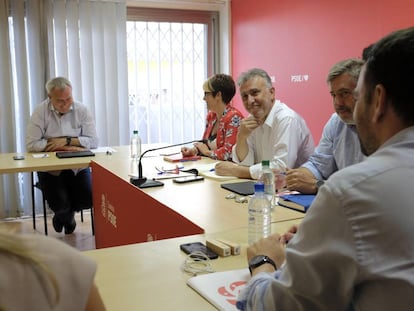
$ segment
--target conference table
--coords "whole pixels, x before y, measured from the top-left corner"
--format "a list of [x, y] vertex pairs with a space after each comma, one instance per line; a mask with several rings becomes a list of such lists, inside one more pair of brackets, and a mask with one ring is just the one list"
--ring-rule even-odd
[[[17, 153], [0, 153], [0, 174], [5, 174], [29, 172], [69, 169], [88, 167], [92, 157], [69, 158], [61, 159], [56, 157], [55, 152], [43, 152], [39, 154], [39, 158], [34, 157], [32, 153], [20, 153], [19, 154], [24, 156], [24, 159], [20, 160], [14, 160], [13, 158]], [[96, 154], [96, 159], [104, 154]]]
[[[207, 178], [202, 181], [185, 184], [176, 184], [170, 179], [163, 180], [164, 186], [155, 188], [139, 189], [130, 183], [131, 173], [136, 173], [137, 161], [131, 161], [129, 153], [129, 146], [101, 147], [92, 157], [57, 158], [54, 152], [32, 153], [23, 153], [24, 160], [14, 160], [13, 156], [17, 153], [6, 153], [0, 154], [0, 174], [71, 169], [92, 166], [93, 197], [94, 201], [95, 236], [97, 248], [129, 244], [202, 233], [210, 233], [239, 228], [245, 226], [247, 221], [247, 203], [236, 203], [235, 200], [225, 198], [230, 192], [220, 187], [222, 180]], [[177, 165], [163, 161], [160, 151], [167, 152], [178, 151], [177, 148], [156, 151], [147, 153], [142, 160], [142, 164], [144, 176], [153, 176], [157, 174], [155, 167], [165, 168]], [[276, 209], [272, 216], [272, 221], [281, 221], [301, 218], [304, 214], [288, 209]], [[186, 169], [200, 168], [200, 166], [217, 162], [203, 156], [203, 160], [176, 163]], [[162, 144], [143, 145], [143, 151], [161, 146]], [[241, 180], [235, 179], [225, 182], [237, 182]]]
[[[247, 203], [237, 203], [232, 199], [225, 199], [230, 192], [220, 187], [221, 182], [239, 182], [239, 179], [227, 180], [205, 178], [205, 180], [186, 184], [176, 184], [170, 179], [163, 180], [164, 186], [155, 188], [139, 189], [130, 184], [130, 161], [122, 161], [115, 157], [108, 157], [92, 162], [94, 186], [94, 203], [103, 198], [104, 206], [108, 200], [114, 205], [110, 210], [116, 214], [116, 228], [112, 225], [107, 213], [100, 214], [99, 209], [95, 206], [96, 240], [98, 250], [84, 252], [98, 263], [96, 281], [108, 310], [215, 310], [215, 307], [185, 284], [191, 276], [181, 270], [186, 256], [180, 249], [180, 244], [192, 242], [206, 242], [206, 239], [217, 238], [228, 240], [241, 246], [241, 254], [236, 256], [223, 257], [210, 261], [214, 271], [223, 271], [246, 268], [247, 230]], [[276, 207], [272, 214], [272, 232], [282, 233], [300, 222], [305, 214], [282, 207]], [[142, 163], [144, 175], [150, 178], [155, 172], [154, 167], [171, 167], [171, 163], [165, 163], [157, 153], [154, 157], [149, 156], [143, 159]], [[161, 221], [155, 217], [145, 217], [159, 207], [184, 218], [178, 219], [169, 214]], [[179, 234], [175, 231], [183, 226], [183, 219], [195, 225], [200, 230], [198, 234], [183, 233]], [[199, 161], [179, 163], [186, 169], [197, 168], [205, 164], [215, 163], [210, 159], [204, 159]], [[169, 226], [171, 231], [164, 236], [156, 231]], [[122, 192], [118, 202], [115, 198], [118, 194], [120, 187]], [[127, 228], [124, 236], [117, 231]], [[134, 238], [141, 243], [131, 242]]]
[[[230, 192], [220, 187], [222, 182], [241, 182], [236, 178], [224, 181], [220, 179], [206, 178], [202, 181], [182, 184], [174, 183], [172, 179], [163, 179], [164, 186], [151, 188], [139, 189], [130, 183], [131, 161], [126, 158], [122, 159], [122, 154], [126, 154], [122, 147], [110, 156], [94, 160], [91, 164], [93, 185], [95, 235], [96, 247], [101, 248], [178, 237], [188, 235], [219, 232], [246, 226], [247, 220], [247, 203], [236, 203], [234, 199], [225, 199]], [[143, 175], [149, 178], [157, 175], [157, 169], [171, 167], [176, 165], [162, 160], [159, 151], [142, 158]], [[274, 210], [271, 221], [281, 221], [303, 218], [303, 213], [284, 208]], [[176, 163], [185, 169], [195, 168], [199, 170], [206, 165], [218, 162], [208, 158], [202, 160]]]
[[[96, 150], [95, 156], [91, 157], [58, 158], [55, 152], [24, 153], [0, 153], [0, 174], [31, 173], [30, 180], [31, 187], [34, 188], [34, 178], [33, 173], [37, 171], [48, 171], [68, 169], [72, 169], [85, 168], [90, 166], [91, 161], [106, 157], [112, 152], [106, 153], [114, 149], [107, 147], [102, 147]], [[14, 156], [23, 156], [23, 159], [15, 160]], [[34, 200], [34, 191], [32, 188], [32, 200]], [[35, 217], [33, 217], [33, 223], [35, 227]], [[45, 217], [45, 223], [46, 221], [46, 215]]]
[[[169, 309], [180, 310], [184, 309], [215, 310], [212, 305], [185, 284], [190, 275], [183, 272], [181, 268], [186, 256], [179, 248], [179, 244], [198, 241], [205, 242], [207, 238], [222, 238], [241, 245], [241, 254], [236, 256], [222, 257], [211, 261], [214, 271], [222, 271], [246, 268], [247, 226], [247, 203], [237, 203], [232, 199], [225, 199], [230, 192], [220, 187], [222, 180], [206, 178], [202, 181], [185, 184], [176, 184], [170, 179], [163, 180], [164, 186], [155, 188], [139, 189], [130, 183], [130, 176], [136, 169], [137, 162], [130, 159], [128, 146], [107, 148], [111, 152], [99, 152], [93, 157], [59, 159], [52, 153], [41, 153], [48, 155], [35, 158], [31, 153], [24, 153], [25, 160], [13, 160], [14, 153], [0, 154], [0, 174], [68, 169], [86, 167], [92, 167], [94, 204], [95, 238], [98, 249], [84, 253], [98, 262], [96, 281], [108, 310], [160, 310]], [[272, 231], [282, 233], [291, 226], [300, 222], [305, 214], [285, 208], [276, 207], [272, 214]], [[164, 161], [158, 152], [150, 153], [142, 159], [144, 176], [153, 176], [156, 172], [155, 167], [167, 168], [173, 165]], [[187, 169], [196, 168], [206, 164], [213, 164], [213, 160], [205, 158], [201, 161], [177, 163]], [[225, 182], [241, 181], [237, 179]], [[165, 226], [168, 232], [163, 232]]]
[[[186, 256], [180, 249], [180, 244], [199, 241], [204, 243], [207, 238], [221, 238], [239, 244], [241, 248], [241, 254], [218, 258], [210, 261], [212, 268], [216, 272], [247, 268], [246, 252], [247, 246], [247, 226], [235, 229], [225, 230], [220, 232], [208, 233], [161, 240], [100, 249], [83, 252], [98, 263], [98, 267], [95, 281], [106, 306], [108, 310], [195, 310], [199, 311], [216, 310], [214, 306], [185, 283], [193, 276], [183, 271], [183, 266]], [[272, 233], [284, 233], [293, 225], [298, 225], [302, 219], [287, 220], [272, 223]], [[222, 283], [230, 291], [232, 282], [237, 280]], [[235, 298], [238, 292], [235, 288], [232, 292]]]

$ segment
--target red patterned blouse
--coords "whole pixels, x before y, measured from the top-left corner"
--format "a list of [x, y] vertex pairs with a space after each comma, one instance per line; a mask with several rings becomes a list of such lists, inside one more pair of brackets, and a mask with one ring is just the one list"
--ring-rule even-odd
[[203, 140], [212, 141], [216, 138], [216, 149], [212, 150], [211, 154], [211, 158], [219, 160], [231, 160], [232, 152], [232, 147], [236, 142], [238, 130], [241, 121], [243, 117], [240, 111], [239, 111], [230, 104], [227, 105], [219, 122], [216, 136], [211, 135], [212, 130], [214, 126], [217, 121], [217, 117], [216, 113], [210, 111], [207, 115], [206, 122], [206, 127], [205, 131], [203, 135]]

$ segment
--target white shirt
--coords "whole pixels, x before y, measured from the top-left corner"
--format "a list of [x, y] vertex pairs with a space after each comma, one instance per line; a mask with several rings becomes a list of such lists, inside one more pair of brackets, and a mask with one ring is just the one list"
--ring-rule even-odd
[[376, 152], [362, 162], [348, 167], [333, 174], [319, 190], [315, 200], [306, 215], [297, 233], [286, 248], [286, 263], [281, 270], [273, 274], [261, 273], [253, 277], [239, 297], [238, 307], [243, 310], [370, 310], [380, 311], [399, 310], [412, 310], [414, 303], [414, 244], [411, 239], [414, 235], [413, 181], [414, 177], [414, 126], [400, 132], [390, 139]]
[[233, 148], [232, 160], [236, 163], [246, 166], [250, 166], [250, 174], [254, 179], [258, 179], [260, 175], [262, 160], [270, 160], [276, 169], [279, 162], [286, 167], [296, 168], [305, 163], [314, 150], [314, 142], [311, 134], [303, 118], [282, 102], [276, 100], [264, 123], [254, 130], [247, 139], [249, 150], [247, 155], [243, 161], [239, 160], [236, 153], [236, 144]]

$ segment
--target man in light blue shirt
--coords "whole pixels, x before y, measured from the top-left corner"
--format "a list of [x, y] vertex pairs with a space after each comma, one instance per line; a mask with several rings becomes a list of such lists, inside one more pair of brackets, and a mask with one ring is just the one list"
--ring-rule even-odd
[[[26, 145], [28, 152], [77, 151], [98, 147], [98, 139], [94, 119], [87, 107], [73, 99], [71, 82], [61, 76], [47, 81], [46, 86], [48, 98], [36, 107], [29, 121], [26, 134]], [[50, 207], [55, 212], [52, 223], [56, 232], [60, 232], [64, 229], [65, 234], [71, 234], [76, 228], [74, 213], [83, 209], [88, 209], [92, 207], [92, 189], [90, 168], [70, 169], [59, 171], [37, 172], [42, 191]]]
[[300, 168], [287, 170], [286, 185], [289, 190], [294, 190], [309, 194], [316, 193], [318, 189], [329, 176], [337, 171], [353, 164], [361, 162], [364, 158], [361, 152], [360, 146], [353, 118], [353, 112], [355, 104], [355, 99], [353, 95], [361, 68], [364, 62], [360, 59], [348, 59], [339, 62], [332, 67], [327, 77], [327, 81], [333, 101], [333, 105], [336, 112], [334, 113], [324, 127], [320, 142], [314, 153], [310, 156], [307, 162], [303, 164]]

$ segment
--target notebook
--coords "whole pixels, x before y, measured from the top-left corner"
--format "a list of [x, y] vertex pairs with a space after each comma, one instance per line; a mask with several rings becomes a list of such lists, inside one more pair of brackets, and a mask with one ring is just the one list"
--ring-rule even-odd
[[254, 186], [255, 182], [253, 181], [244, 181], [246, 182], [229, 183], [221, 184], [220, 186], [225, 189], [231, 191], [240, 195], [250, 195], [254, 194]]
[[96, 156], [94, 155], [96, 154], [89, 150], [84, 150], [80, 151], [62, 151], [56, 152], [56, 156], [59, 158], [68, 158], [79, 157]]
[[181, 162], [196, 161], [201, 159], [201, 156], [196, 155], [194, 156], [183, 157], [181, 153], [177, 154], [168, 156], [164, 156], [163, 159], [166, 161], [175, 163], [177, 162]]
[[236, 311], [236, 300], [239, 293], [245, 286], [247, 282], [251, 277], [248, 268], [243, 269], [234, 270], [198, 275], [187, 280], [187, 285], [191, 287], [218, 309], [224, 311]]
[[306, 212], [311, 205], [316, 195], [310, 194], [290, 194], [286, 195], [281, 195], [279, 198], [278, 204], [281, 206], [286, 207], [297, 210], [302, 212]]

